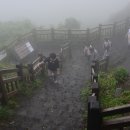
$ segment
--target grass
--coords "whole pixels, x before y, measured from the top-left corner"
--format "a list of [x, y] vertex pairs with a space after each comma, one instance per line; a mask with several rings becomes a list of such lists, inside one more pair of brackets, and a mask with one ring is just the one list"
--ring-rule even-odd
[[[1, 123], [0, 124], [3, 122], [8, 122], [15, 114], [15, 110], [20, 107], [20, 103], [22, 99], [18, 97], [20, 96], [18, 95], [16, 96], [11, 98], [8, 102], [6, 106], [0, 106], [0, 119]], [[34, 91], [42, 87], [46, 78], [45, 77], [43, 74], [41, 75], [39, 75], [35, 81], [31, 82], [21, 82], [19, 85], [19, 93], [21, 96], [28, 97], [32, 97], [34, 92], [36, 92]]]
[[[118, 68], [114, 70], [113, 70], [108, 73], [100, 73], [98, 78], [100, 89], [99, 100], [100, 98], [101, 108], [105, 109], [104, 108], [114, 107], [127, 104], [130, 103], [130, 91], [122, 88], [122, 90], [119, 96], [116, 96], [115, 94], [117, 87], [118, 86], [125, 83], [128, 79], [128, 72], [123, 68]], [[89, 95], [91, 95], [91, 83], [89, 82], [87, 82], [85, 87], [81, 90], [81, 101], [83, 102], [84, 106], [84, 110], [82, 114], [82, 117], [85, 122], [86, 125], [87, 121], [87, 100]], [[105, 118], [107, 119], [111, 119], [116, 117], [120, 117], [120, 115], [114, 115], [116, 116], [112, 116]]]

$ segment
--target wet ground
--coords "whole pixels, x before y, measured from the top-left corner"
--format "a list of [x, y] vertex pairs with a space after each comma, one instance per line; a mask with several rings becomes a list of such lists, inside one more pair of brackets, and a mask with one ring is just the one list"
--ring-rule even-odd
[[[39, 90], [35, 93], [31, 99], [25, 100], [20, 109], [18, 110], [17, 115], [14, 121], [16, 126], [18, 126], [17, 130], [24, 130], [21, 128], [29, 128], [29, 130], [82, 130], [82, 113], [83, 107], [81, 103], [80, 97], [80, 93], [81, 89], [85, 86], [86, 81], [90, 78], [90, 70], [83, 55], [83, 45], [81, 44], [72, 47], [72, 59], [66, 61], [64, 65], [62, 74], [59, 77], [59, 84], [54, 84], [47, 81], [45, 85]], [[115, 41], [113, 41], [112, 54], [111, 58], [113, 58], [113, 62], [114, 62], [120, 58], [125, 56], [126, 49], [126, 45], [127, 44], [123, 45], [124, 41], [119, 39]], [[129, 55], [128, 53], [127, 55], [127, 60], [123, 61], [122, 66], [127, 66], [129, 68], [128, 66], [130, 62]], [[47, 47], [42, 50], [47, 56], [49, 52], [52, 52], [52, 50], [49, 50], [50, 46], [45, 46]], [[53, 47], [54, 51], [54, 52], [58, 51], [61, 47]], [[98, 45], [99, 50], [101, 50], [101, 46]], [[8, 130], [12, 130], [14, 129], [10, 129]]]
[[15, 124], [21, 128], [29, 128], [29, 130], [82, 130], [82, 110], [83, 108], [80, 99], [80, 94], [81, 88], [85, 86], [86, 81], [89, 77], [89, 73], [87, 65], [84, 58], [82, 50], [82, 46], [77, 46], [73, 48], [73, 57], [64, 64], [63, 71], [60, 77], [59, 78], [59, 85], [48, 82], [46, 82], [45, 86], [42, 87], [40, 91], [39, 91], [29, 100], [24, 102], [24, 103], [17, 113], [17, 117], [15, 120]]

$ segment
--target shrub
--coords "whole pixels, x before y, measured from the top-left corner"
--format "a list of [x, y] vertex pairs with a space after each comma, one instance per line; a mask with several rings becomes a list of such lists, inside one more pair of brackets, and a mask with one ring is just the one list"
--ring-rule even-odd
[[91, 87], [89, 82], [87, 85], [87, 86], [82, 89], [80, 93], [81, 100], [85, 103], [87, 103], [88, 96], [91, 94]]
[[101, 97], [103, 97], [108, 95], [111, 96], [109, 95], [113, 96], [113, 94], [115, 91], [116, 85], [117, 87], [117, 82], [113, 75], [110, 73], [111, 74], [100, 73], [99, 76], [99, 84], [101, 89], [100, 90]]
[[7, 106], [9, 107], [7, 108], [14, 109], [18, 106], [18, 103], [14, 100], [9, 100]]
[[128, 74], [127, 70], [121, 67], [119, 68], [117, 68], [114, 72], [113, 74], [118, 83], [123, 83], [127, 80], [128, 76]]
[[11, 114], [8, 108], [6, 107], [0, 107], [0, 120], [5, 120], [9, 118]]
[[114, 96], [117, 83], [116, 78], [115, 80], [114, 76], [110, 73], [111, 74], [101, 73], [99, 74], [99, 78], [100, 92], [100, 101], [101, 99], [100, 103], [101, 101], [101, 106], [104, 108], [110, 107], [114, 105], [112, 104], [115, 104], [117, 104], [115, 100], [115, 103], [113, 100], [113, 103], [112, 102]]
[[116, 89], [118, 84], [123, 82], [127, 79], [128, 75], [128, 73], [125, 69], [121, 68], [119, 68], [113, 71], [114, 72], [106, 73], [100, 73], [99, 76], [100, 93], [100, 100], [102, 108], [106, 108], [113, 107], [125, 104], [130, 103], [130, 91], [125, 91], [127, 90], [122, 91], [121, 95], [118, 97], [115, 96]]

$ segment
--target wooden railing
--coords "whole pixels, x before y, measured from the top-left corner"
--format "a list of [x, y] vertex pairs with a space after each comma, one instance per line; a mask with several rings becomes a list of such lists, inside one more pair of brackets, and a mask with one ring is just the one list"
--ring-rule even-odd
[[41, 41], [43, 42], [50, 41], [65, 41], [71, 40], [72, 41], [76, 41], [78, 40], [87, 42], [92, 41], [97, 43], [97, 42], [106, 37], [112, 38], [116, 36], [122, 36], [126, 34], [128, 30], [130, 23], [130, 18], [125, 18], [127, 19], [117, 22], [116, 22], [112, 24], [102, 25], [101, 23], [98, 27], [92, 28], [90, 30], [90, 28], [82, 30], [69, 30], [65, 29], [60, 30], [52, 28], [50, 29], [40, 29], [38, 28], [34, 29], [30, 32], [24, 35], [23, 35], [17, 39], [13, 41], [10, 45], [14, 45], [19, 43], [20, 42], [21, 44], [21, 41], [24, 42], [30, 41], [34, 43], [37, 43]]
[[1, 102], [2, 104], [6, 104], [9, 98], [17, 94], [17, 93], [19, 89], [19, 83], [22, 82], [30, 82], [35, 80], [36, 75], [40, 73], [40, 72], [44, 70], [44, 63], [39, 60], [40, 58], [39, 56], [33, 63], [25, 66], [21, 64], [17, 65], [16, 64], [16, 68], [6, 69], [4, 69], [0, 70], [0, 96]]
[[[2, 104], [6, 104], [9, 98], [17, 94], [20, 86], [19, 87], [20, 82], [30, 82], [35, 80], [37, 75], [45, 72], [47, 68], [46, 67], [46, 63], [45, 65], [43, 57], [38, 57], [30, 64], [26, 65], [20, 64], [16, 65], [16, 68], [9, 68], [0, 70], [0, 101]], [[62, 64], [64, 60], [65, 59], [70, 58], [65, 56], [70, 50], [70, 46], [71, 45], [67, 44], [63, 46], [62, 51], [60, 51], [57, 55], [58, 58], [60, 62], [60, 70], [62, 70]], [[64, 55], [64, 59], [63, 57]]]
[[68, 59], [72, 57], [71, 50], [71, 43], [64, 43], [66, 44], [62, 45], [61, 49], [61, 53], [63, 62], [66, 60], [64, 59]]
[[89, 28], [85, 30], [61, 30], [53, 29], [55, 28], [45, 30], [39, 29], [35, 29], [33, 34], [35, 34], [35, 38], [36, 36], [39, 41], [47, 41], [64, 40], [70, 40], [74, 41], [72, 40], [78, 41], [76, 40], [85, 41], [91, 41], [89, 40], [94, 41], [101, 40], [103, 38], [107, 37], [112, 38], [116, 36], [122, 35], [123, 34], [125, 35], [128, 30], [130, 22], [130, 18], [128, 18], [122, 21], [116, 22], [112, 24], [103, 25], [101, 24], [97, 27], [90, 29]]
[[[91, 87], [92, 91], [91, 96], [88, 97], [88, 111], [87, 128], [89, 130], [109, 130], [116, 129], [123, 130], [125, 126], [126, 127], [130, 126], [130, 104], [125, 105], [112, 108], [102, 109], [100, 105], [100, 96], [99, 98], [100, 91], [100, 87], [98, 81], [98, 73], [101, 71], [106, 71], [108, 70], [109, 58], [110, 57], [106, 57], [102, 62], [102, 60], [98, 61], [93, 61], [92, 65], [91, 66]], [[109, 119], [107, 120], [104, 118], [113, 116], [116, 118]]]
[[122, 130], [123, 130], [125, 126], [126, 127], [130, 126], [130, 113], [129, 115], [130, 111], [130, 104], [125, 105], [112, 108], [104, 109], [101, 114], [102, 114], [102, 118], [110, 116], [118, 116], [113, 119], [105, 120], [104, 120], [102, 124], [103, 124], [103, 129], [106, 130], [116, 129], [119, 128], [117, 129]]

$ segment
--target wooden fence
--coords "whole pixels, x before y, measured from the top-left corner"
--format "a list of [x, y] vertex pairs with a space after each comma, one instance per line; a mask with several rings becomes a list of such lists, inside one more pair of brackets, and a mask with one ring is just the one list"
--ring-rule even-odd
[[100, 40], [107, 37], [112, 38], [118, 36], [125, 36], [128, 30], [130, 23], [130, 18], [125, 18], [127, 19], [118, 22], [112, 23], [114, 24], [109, 24], [105, 25], [99, 24], [99, 26], [94, 28], [89, 28], [82, 30], [70, 30], [65, 29], [60, 30], [52, 28], [50, 29], [42, 29], [36, 28], [34, 29], [30, 32], [26, 34], [21, 36], [17, 39], [12, 42], [11, 45], [14, 45], [23, 42], [31, 41], [31, 43], [33, 42], [35, 44], [39, 42], [44, 42], [51, 41], [55, 42], [56, 41], [69, 41], [67, 40], [74, 41], [82, 41], [87, 42], [92, 41], [97, 43], [97, 41], [101, 41]]
[[19, 87], [20, 82], [30, 82], [35, 80], [36, 75], [40, 73], [42, 71], [44, 71], [44, 63], [41, 63], [40, 58], [39, 56], [33, 63], [25, 66], [21, 64], [17, 65], [16, 64], [16, 68], [12, 68], [4, 69], [0, 70], [0, 99], [2, 104], [6, 104], [9, 98], [17, 94], [20, 86]]
[[45, 30], [39, 29], [37, 29], [33, 30], [33, 34], [34, 34], [36, 39], [38, 40], [36, 41], [53, 41], [62, 40], [63, 42], [63, 40], [67, 41], [65, 40], [78, 41], [76, 40], [81, 41], [98, 41], [96, 40], [100, 41], [103, 38], [107, 37], [112, 38], [116, 36], [119, 36], [124, 34], [124, 37], [127, 32], [130, 24], [130, 18], [127, 18], [127, 19], [117, 22], [116, 22], [112, 24], [103, 25], [101, 24], [97, 27], [90, 29], [89, 28], [85, 30], [58, 30], [53, 28]]
[[[34, 60], [31, 64], [26, 65], [20, 64], [16, 65], [16, 67], [14, 68], [9, 68], [0, 70], [0, 101], [2, 104], [6, 104], [9, 98], [17, 94], [20, 86], [20, 82], [30, 82], [35, 80], [37, 75], [46, 71], [46, 65], [44, 63], [43, 58], [41, 59], [40, 55], [38, 58]], [[70, 51], [70, 44], [67, 44], [63, 46], [61, 50], [57, 55], [58, 58], [60, 62], [60, 70], [62, 70], [62, 65], [64, 61], [68, 58], [71, 58], [70, 57], [70, 53], [69, 56], [69, 57], [67, 55]]]
[[[103, 62], [101, 61], [94, 61], [91, 66], [91, 86], [92, 92], [91, 96], [88, 97], [88, 112], [87, 129], [90, 130], [110, 130], [115, 129], [124, 130], [124, 128], [130, 126], [130, 115], [127, 113], [130, 113], [130, 104], [125, 105], [117, 107], [112, 108], [108, 108], [103, 110], [100, 105], [100, 96], [99, 98], [100, 91], [100, 87], [98, 83], [98, 75], [99, 71], [107, 71], [108, 68], [109, 58], [108, 56]], [[109, 116], [117, 116], [116, 118], [112, 119], [105, 120], [103, 119]], [[100, 66], [102, 66], [102, 70], [99, 69], [101, 69]]]

